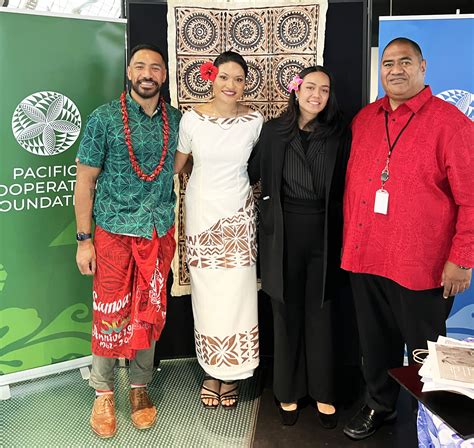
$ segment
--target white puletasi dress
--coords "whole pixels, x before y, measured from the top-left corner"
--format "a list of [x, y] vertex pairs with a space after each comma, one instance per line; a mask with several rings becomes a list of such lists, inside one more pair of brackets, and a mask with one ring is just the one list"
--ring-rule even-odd
[[247, 162], [252, 150], [258, 139], [264, 119], [259, 112], [251, 112], [246, 115], [233, 118], [217, 118], [204, 115], [192, 109], [183, 115], [180, 124], [178, 150], [183, 153], [192, 153], [194, 165], [186, 190], [185, 207], [186, 252], [191, 281], [192, 301], [195, 330], [195, 342], [198, 361], [208, 375], [224, 381], [249, 378], [259, 363], [259, 347], [256, 270], [256, 227], [254, 201], [247, 172]]

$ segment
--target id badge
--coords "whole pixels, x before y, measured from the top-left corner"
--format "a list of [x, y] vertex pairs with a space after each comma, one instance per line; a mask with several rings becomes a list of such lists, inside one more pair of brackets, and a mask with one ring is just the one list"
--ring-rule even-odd
[[374, 212], [377, 213], [387, 215], [388, 209], [388, 205], [389, 195], [388, 191], [387, 191], [383, 189], [379, 189], [376, 193], [374, 207]]

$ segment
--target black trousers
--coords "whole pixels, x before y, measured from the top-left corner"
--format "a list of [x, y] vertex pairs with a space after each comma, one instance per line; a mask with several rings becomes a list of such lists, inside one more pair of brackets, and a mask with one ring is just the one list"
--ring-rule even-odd
[[427, 348], [427, 340], [436, 341], [439, 335], [446, 335], [446, 320], [452, 307], [454, 298], [443, 299], [442, 288], [418, 291], [409, 290], [389, 279], [375, 275], [351, 273], [351, 277], [363, 362], [363, 372], [368, 392], [367, 405], [377, 411], [391, 411], [395, 409], [400, 386], [387, 374], [389, 369], [403, 366], [404, 345], [407, 345], [409, 364], [413, 363], [412, 353], [414, 349]]
[[311, 208], [312, 200], [309, 205], [284, 202], [285, 254], [284, 259], [284, 303], [272, 300], [274, 323], [274, 395], [281, 402], [294, 402], [308, 395], [319, 402], [330, 403], [334, 401], [333, 384], [334, 375], [333, 370], [331, 324], [331, 306], [329, 301], [321, 308], [322, 292], [324, 236], [324, 211], [320, 206]]

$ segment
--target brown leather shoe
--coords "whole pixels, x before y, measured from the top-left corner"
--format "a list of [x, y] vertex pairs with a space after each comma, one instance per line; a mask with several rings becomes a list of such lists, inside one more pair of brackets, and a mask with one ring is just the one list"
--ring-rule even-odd
[[150, 400], [147, 391], [145, 387], [131, 388], [130, 391], [131, 415], [132, 422], [137, 429], [146, 429], [152, 427], [155, 423], [157, 412], [156, 408]]
[[93, 431], [101, 438], [108, 438], [115, 435], [117, 426], [116, 425], [114, 398], [113, 394], [105, 394], [97, 397], [94, 401], [90, 422]]

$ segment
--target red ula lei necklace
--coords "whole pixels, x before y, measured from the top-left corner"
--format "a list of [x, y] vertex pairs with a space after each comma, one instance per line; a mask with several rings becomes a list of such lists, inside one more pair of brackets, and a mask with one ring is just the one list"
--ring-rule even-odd
[[151, 181], [155, 180], [162, 170], [168, 150], [169, 132], [169, 123], [164, 99], [160, 94], [160, 105], [162, 113], [162, 118], [163, 122], [162, 127], [163, 142], [162, 153], [160, 161], [151, 174], [144, 173], [140, 167], [134, 152], [131, 140], [131, 132], [129, 126], [129, 121], [126, 100], [126, 92], [123, 91], [120, 98], [123, 126], [124, 130], [125, 140], [127, 146], [132, 167], [139, 178], [145, 181], [151, 182]]

